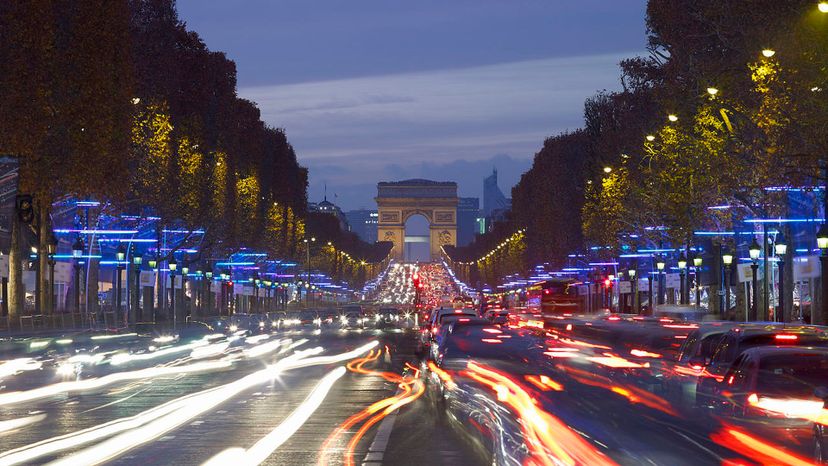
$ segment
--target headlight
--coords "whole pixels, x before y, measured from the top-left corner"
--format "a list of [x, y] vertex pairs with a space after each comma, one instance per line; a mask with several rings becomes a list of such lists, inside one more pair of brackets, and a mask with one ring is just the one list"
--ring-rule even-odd
[[259, 326], [260, 328], [264, 328], [265, 327], [265, 323], [266, 322], [263, 321], [259, 322]]
[[236, 325], [230, 325], [229, 328], [230, 332], [236, 332], [238, 330], [238, 326]]

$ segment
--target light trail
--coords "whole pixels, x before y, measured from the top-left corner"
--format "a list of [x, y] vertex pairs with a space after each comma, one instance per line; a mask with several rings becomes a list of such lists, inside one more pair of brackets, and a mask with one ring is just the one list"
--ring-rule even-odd
[[332, 445], [343, 434], [362, 421], [368, 419], [357, 431], [348, 442], [344, 459], [345, 466], [354, 466], [353, 458], [356, 447], [367, 431], [374, 425], [396, 410], [420, 397], [425, 392], [425, 386], [417, 377], [403, 377], [395, 373], [375, 371], [363, 368], [367, 363], [376, 361], [383, 352], [379, 350], [375, 352], [371, 351], [366, 357], [356, 359], [345, 365], [349, 370], [360, 374], [381, 377], [390, 382], [399, 384], [399, 391], [395, 395], [378, 401], [359, 412], [351, 416], [338, 426], [324, 442], [321, 449], [318, 464], [323, 466], [328, 464], [327, 456], [329, 452], [333, 451]]
[[49, 439], [0, 454], [0, 466], [28, 463], [37, 458], [54, 454], [107, 438], [106, 440], [49, 464], [80, 466], [98, 464], [112, 459], [134, 448], [151, 441], [205, 413], [242, 392], [259, 384], [266, 383], [285, 371], [305, 367], [338, 363], [355, 358], [375, 347], [378, 343], [374, 341], [348, 352], [327, 356], [308, 357], [321, 353], [323, 349], [319, 347], [297, 352], [263, 369], [230, 383], [175, 399], [134, 416], [119, 419], [91, 428]]
[[0, 421], [0, 433], [2, 433], [18, 429], [32, 424], [41, 421], [48, 416], [44, 413], [33, 415], [21, 418], [13, 419], [4, 421]]
[[253, 446], [246, 450], [242, 448], [230, 448], [214, 456], [203, 464], [203, 466], [222, 466], [231, 463], [238, 466], [255, 466], [260, 464], [273, 454], [276, 450], [298, 431], [320, 406], [336, 381], [346, 373], [345, 367], [339, 367], [326, 375], [313, 389], [301, 404], [280, 424], [264, 437], [257, 441]]
[[741, 454], [761, 464], [766, 465], [807, 466], [815, 464], [812, 461], [798, 456], [777, 445], [754, 436], [748, 433], [729, 425], [724, 425], [724, 427], [710, 436], [712, 440], [718, 444]]
[[42, 363], [31, 358], [20, 358], [6, 361], [0, 364], [0, 378], [16, 375], [21, 372], [36, 370], [42, 368]]
[[536, 402], [521, 386], [508, 376], [492, 368], [469, 361], [466, 370], [460, 373], [477, 381], [495, 392], [499, 401], [505, 403], [521, 419], [519, 424], [531, 457], [525, 464], [554, 465], [614, 465], [615, 463], [556, 417], [541, 409]]
[[97, 389], [120, 382], [140, 379], [151, 378], [168, 375], [174, 375], [215, 370], [230, 367], [231, 363], [227, 361], [217, 361], [198, 363], [181, 366], [153, 367], [134, 371], [120, 372], [97, 378], [75, 381], [61, 382], [29, 390], [0, 393], [0, 406], [4, 406], [31, 401], [60, 394]]

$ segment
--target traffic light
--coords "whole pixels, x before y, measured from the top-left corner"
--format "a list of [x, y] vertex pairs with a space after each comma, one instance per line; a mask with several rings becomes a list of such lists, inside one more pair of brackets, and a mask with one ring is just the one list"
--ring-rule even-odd
[[607, 277], [604, 281], [604, 285], [606, 288], [610, 288], [612, 284], [612, 281], [608, 278]]
[[34, 219], [33, 199], [31, 195], [25, 194], [16, 195], [16, 209], [20, 222], [27, 224], [33, 223]]

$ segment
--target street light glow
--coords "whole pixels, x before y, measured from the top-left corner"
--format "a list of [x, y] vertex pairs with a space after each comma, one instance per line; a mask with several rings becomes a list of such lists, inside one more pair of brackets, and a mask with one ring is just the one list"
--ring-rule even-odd
[[828, 13], [828, 2], [820, 2], [818, 5], [818, 10], [822, 13]]
[[707, 91], [709, 95], [714, 96], [718, 94], [718, 89], [714, 87], [709, 87], [708, 86]]
[[653, 135], [647, 135], [646, 138], [646, 140], [651, 142], [655, 140], [655, 136]]
[[763, 49], [762, 52], [761, 52], [764, 57], [769, 58], [774, 56], [776, 52], [774, 50], [770, 49]]
[[675, 122], [679, 119], [678, 118], [675, 114], [669, 114], [668, 116], [668, 120], [671, 122]]
[[611, 167], [607, 166], [603, 168], [604, 173], [611, 173], [612, 169]]

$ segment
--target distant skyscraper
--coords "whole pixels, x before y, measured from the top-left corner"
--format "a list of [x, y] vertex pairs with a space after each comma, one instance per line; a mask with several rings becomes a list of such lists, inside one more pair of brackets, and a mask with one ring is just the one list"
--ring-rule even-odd
[[362, 209], [345, 212], [345, 215], [352, 231], [364, 241], [369, 243], [373, 243], [377, 241], [377, 234], [378, 214], [378, 210]]
[[457, 208], [457, 246], [465, 246], [472, 242], [477, 232], [476, 227], [477, 218], [480, 216], [479, 198], [466, 198], [460, 197]]
[[494, 168], [492, 173], [493, 174], [483, 180], [483, 212], [485, 217], [490, 217], [495, 210], [509, 210], [511, 207], [511, 199], [508, 198], [503, 194], [498, 185], [497, 172]]

